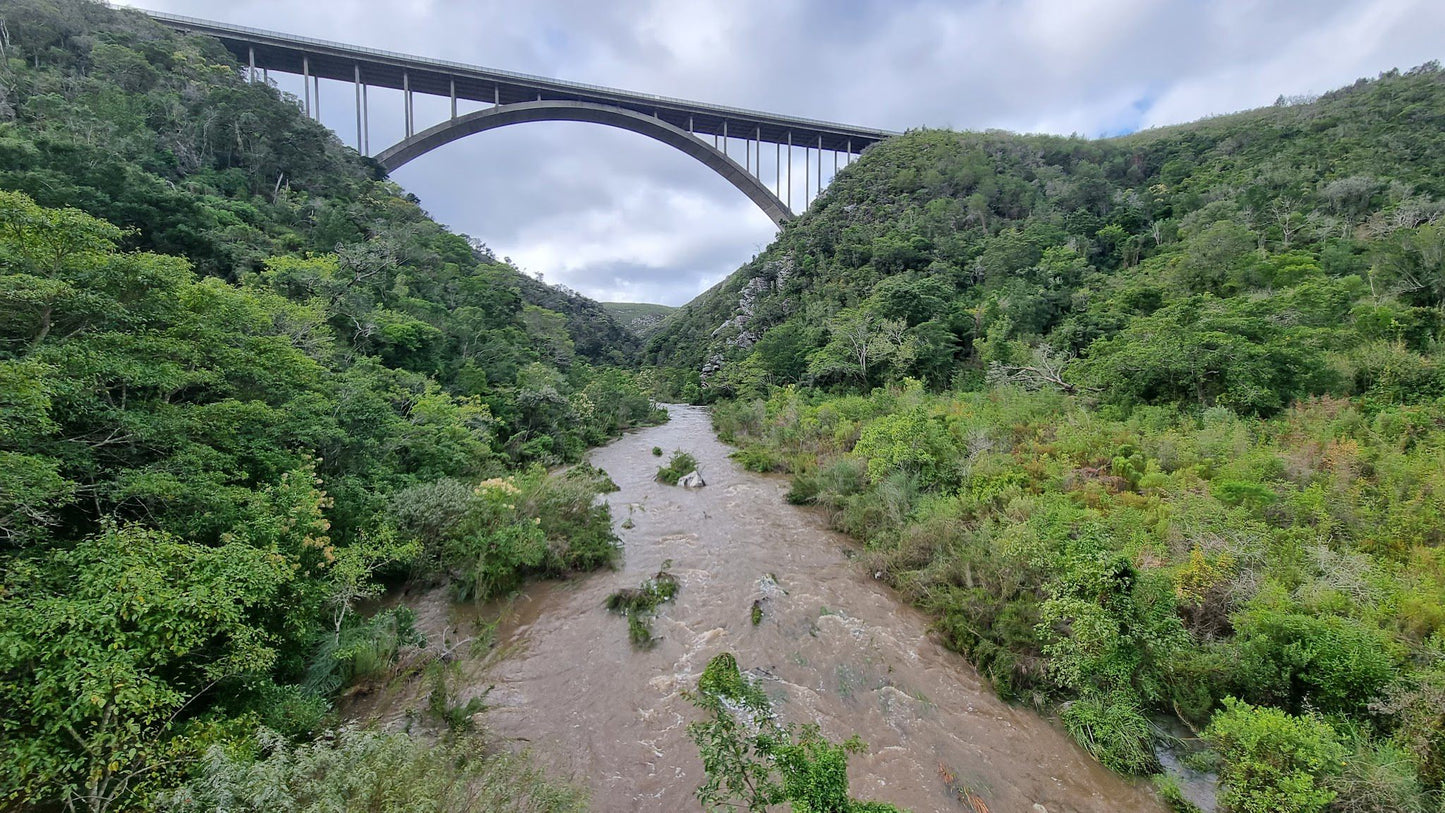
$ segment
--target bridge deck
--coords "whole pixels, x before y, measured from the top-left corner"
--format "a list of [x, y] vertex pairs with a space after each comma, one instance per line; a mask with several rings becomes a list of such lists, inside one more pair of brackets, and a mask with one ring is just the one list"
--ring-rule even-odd
[[892, 132], [639, 93], [361, 47], [147, 10], [147, 15], [176, 30], [204, 34], [217, 38], [246, 66], [254, 49], [254, 67], [301, 75], [305, 58], [311, 76], [353, 83], [359, 66], [362, 80], [368, 86], [402, 89], [405, 83], [413, 92], [448, 97], [455, 91], [456, 98], [489, 104], [531, 101], [576, 101], [606, 104], [657, 117], [677, 127], [703, 135], [727, 135], [736, 139], [753, 138], [765, 142], [809, 146], [830, 151], [860, 153], [865, 146], [897, 133]]

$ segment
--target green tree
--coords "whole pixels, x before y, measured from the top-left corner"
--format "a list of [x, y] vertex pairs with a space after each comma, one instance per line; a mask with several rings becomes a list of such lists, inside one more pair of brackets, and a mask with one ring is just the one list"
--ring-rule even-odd
[[0, 722], [5, 786], [10, 799], [45, 799], [99, 812], [126, 805], [127, 796], [164, 764], [168, 742], [189, 706], [224, 682], [267, 675], [277, 656], [259, 618], [270, 611], [282, 586], [295, 577], [290, 556], [233, 542], [214, 548], [194, 546], [166, 534], [133, 526], [112, 526], [66, 550], [12, 562], [0, 601]]

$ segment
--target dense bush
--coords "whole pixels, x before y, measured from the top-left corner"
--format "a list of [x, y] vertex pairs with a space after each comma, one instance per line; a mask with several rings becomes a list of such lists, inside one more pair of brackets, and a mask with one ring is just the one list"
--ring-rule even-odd
[[[1117, 413], [1091, 407], [1084, 399], [1006, 385], [988, 392], [931, 394], [909, 384], [860, 396], [831, 396], [807, 389], [776, 389], [767, 400], [721, 403], [713, 409], [719, 432], [782, 461], [794, 473], [792, 499], [826, 507], [835, 525], [863, 540], [866, 565], [935, 617], [946, 642], [968, 656], [1003, 694], [1041, 704], [1058, 702], [1067, 729], [1105, 764], [1128, 773], [1157, 771], [1149, 714], [1172, 713], [1203, 729], [1230, 696], [1286, 714], [1324, 713], [1344, 728], [1373, 732], [1381, 741], [1362, 750], [1374, 760], [1313, 788], [1339, 791], [1341, 801], [1398, 792], [1399, 805], [1439, 792], [1442, 694], [1437, 659], [1445, 624], [1445, 557], [1431, 527], [1445, 506], [1438, 456], [1445, 443], [1445, 403], [1373, 408], [1338, 399], [1305, 400], [1267, 421], [1216, 408], [1200, 414], [1152, 407]], [[919, 482], [925, 453], [953, 474]], [[1388, 753], [1407, 760], [1404, 781], [1382, 762]], [[930, 431], [896, 432], [900, 418]]]
[[1216, 716], [1205, 734], [1224, 760], [1220, 777], [1226, 788], [1221, 800], [1236, 813], [1319, 813], [1336, 797], [1320, 780], [1325, 776], [1339, 772], [1345, 752], [1332, 728], [1326, 723], [1313, 719], [1292, 716], [1277, 709], [1256, 707], [1226, 697], [1223, 710]]
[[476, 738], [460, 737], [433, 744], [420, 742], [408, 735], [341, 728], [311, 743], [296, 745], [263, 728], [243, 753], [238, 747], [213, 746], [202, 760], [197, 778], [179, 789], [163, 793], [156, 802], [163, 809], [179, 811], [233, 811], [253, 813], [321, 813], [325, 811], [510, 811], [536, 813], [586, 810], [585, 797], [579, 790], [547, 780], [527, 758], [493, 750]]
[[[348, 682], [385, 680], [417, 639], [403, 607], [364, 618], [357, 609], [407, 572], [455, 575], [464, 593], [482, 595], [507, 590], [523, 577], [606, 566], [617, 556], [606, 508], [593, 503], [605, 484], [594, 472], [548, 477], [539, 466], [577, 460], [588, 446], [661, 417], [634, 371], [596, 365], [630, 363], [630, 338], [593, 303], [526, 279], [483, 247], [432, 222], [410, 197], [267, 84], [250, 83], [217, 41], [172, 32], [138, 13], [77, 0], [13, 0], [0, 10], [0, 519], [0, 807], [135, 809], [157, 788], [176, 783], [210, 745], [243, 741], [258, 720], [303, 740], [331, 723], [331, 699]], [[476, 486], [507, 482], [514, 495]]]

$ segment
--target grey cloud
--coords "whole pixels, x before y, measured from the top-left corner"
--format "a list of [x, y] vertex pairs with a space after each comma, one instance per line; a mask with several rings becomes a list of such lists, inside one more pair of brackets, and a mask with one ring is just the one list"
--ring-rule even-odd
[[[681, 97], [900, 130], [925, 125], [1098, 135], [1267, 104], [1278, 95], [1324, 90], [1394, 67], [1406, 68], [1442, 55], [1437, 32], [1445, 29], [1445, 4], [1427, 0], [1219, 0], [1207, 3], [1164, 0], [978, 0], [735, 0], [725, 3], [672, 0], [476, 0], [334, 0], [301, 4], [284, 0], [148, 0], [163, 10], [400, 51]], [[397, 171], [396, 180], [418, 195], [435, 218], [483, 240], [532, 271], [598, 298], [681, 304], [714, 283], [769, 242], [774, 229], [736, 190], [691, 160], [639, 135], [558, 123], [495, 131], [447, 146]], [[372, 91], [372, 149], [376, 151], [402, 134], [399, 94]], [[323, 86], [323, 120], [350, 144], [356, 131], [349, 87]], [[418, 99], [418, 124], [423, 126], [446, 115], [445, 101]], [[764, 149], [763, 176], [772, 180], [773, 152]], [[794, 190], [800, 205], [803, 169], [794, 165]], [[301, 90], [297, 81], [273, 76], [284, 89]]]

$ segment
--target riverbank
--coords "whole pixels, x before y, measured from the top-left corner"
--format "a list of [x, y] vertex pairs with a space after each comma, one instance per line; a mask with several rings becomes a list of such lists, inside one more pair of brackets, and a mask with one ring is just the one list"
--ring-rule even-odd
[[[967, 663], [929, 637], [928, 620], [849, 560], [850, 541], [827, 529], [817, 514], [785, 503], [786, 480], [745, 471], [728, 457], [733, 450], [716, 439], [706, 410], [673, 405], [669, 423], [635, 432], [590, 454], [592, 464], [606, 470], [621, 490], [607, 496], [626, 552], [618, 570], [530, 586], [512, 601], [495, 632], [496, 649], [507, 656], [460, 664], [467, 685], [457, 699], [489, 690], [485, 726], [494, 736], [530, 747], [541, 763], [590, 787], [595, 810], [691, 810], [703, 768], [683, 728], [695, 712], [681, 693], [692, 688], [710, 656], [730, 650], [765, 688], [785, 721], [816, 721], [830, 738], [859, 734], [869, 747], [850, 764], [851, 791], [859, 798], [884, 800], [917, 810], [969, 810], [966, 793], [976, 794], [994, 810], [1105, 811], [1162, 809], [1152, 795], [1102, 768], [1042, 717], [1000, 701]], [[648, 651], [631, 647], [626, 622], [603, 607], [606, 596], [655, 574], [666, 563], [682, 585], [674, 602], [663, 606], [652, 628], [660, 640]], [[708, 486], [686, 491], [652, 480], [661, 461], [651, 448], [692, 452]], [[759, 624], [751, 623], [754, 601], [763, 609]]]

